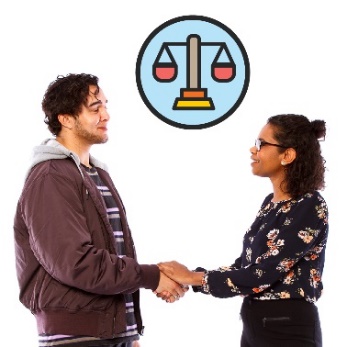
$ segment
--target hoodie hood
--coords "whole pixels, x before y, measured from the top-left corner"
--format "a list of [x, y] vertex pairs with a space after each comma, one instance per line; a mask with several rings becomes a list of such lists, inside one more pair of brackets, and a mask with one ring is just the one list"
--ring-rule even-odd
[[[36, 165], [42, 162], [55, 159], [65, 159], [70, 158], [74, 161], [82, 176], [84, 175], [80, 167], [80, 159], [77, 154], [69, 150], [58, 142], [57, 140], [53, 139], [46, 139], [38, 146], [34, 147], [33, 152], [31, 163], [28, 172]], [[98, 167], [108, 172], [108, 170], [106, 165], [90, 155], [90, 161], [93, 166]]]

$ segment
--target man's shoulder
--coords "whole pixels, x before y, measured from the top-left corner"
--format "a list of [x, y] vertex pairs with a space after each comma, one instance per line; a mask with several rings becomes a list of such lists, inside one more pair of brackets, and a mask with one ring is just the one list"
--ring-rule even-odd
[[32, 168], [28, 176], [28, 179], [36, 177], [41, 177], [45, 175], [62, 175], [68, 177], [73, 177], [76, 175], [82, 178], [81, 174], [75, 162], [69, 158], [64, 159], [53, 159], [44, 161], [39, 163]]

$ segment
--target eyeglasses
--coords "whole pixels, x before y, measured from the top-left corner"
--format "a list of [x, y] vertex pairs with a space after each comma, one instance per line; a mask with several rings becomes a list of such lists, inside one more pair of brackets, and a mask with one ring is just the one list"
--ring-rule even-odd
[[262, 146], [266, 145], [279, 147], [282, 148], [286, 148], [288, 147], [278, 144], [271, 143], [258, 139], [256, 139], [255, 142], [255, 146], [258, 152], [259, 151], [260, 151]]

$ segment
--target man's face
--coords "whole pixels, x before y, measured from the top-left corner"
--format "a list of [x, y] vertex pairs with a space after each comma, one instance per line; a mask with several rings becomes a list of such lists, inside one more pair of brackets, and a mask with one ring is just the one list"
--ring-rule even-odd
[[75, 118], [74, 134], [79, 140], [84, 142], [89, 145], [98, 144], [107, 142], [108, 138], [107, 129], [107, 124], [110, 118], [107, 109], [107, 100], [103, 92], [100, 88], [98, 94], [95, 94], [98, 87], [94, 86], [89, 86], [89, 95], [87, 101], [87, 106], [83, 105], [81, 111], [76, 119]]

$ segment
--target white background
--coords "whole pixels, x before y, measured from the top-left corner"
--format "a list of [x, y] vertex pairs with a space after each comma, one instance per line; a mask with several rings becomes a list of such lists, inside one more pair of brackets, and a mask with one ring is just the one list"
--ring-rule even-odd
[[[1, 234], [1, 341], [10, 341], [12, 346], [37, 347], [35, 319], [19, 302], [14, 262], [12, 224], [15, 207], [29, 162], [32, 148], [50, 135], [44, 123], [40, 105], [45, 88], [60, 74], [86, 72], [99, 76], [101, 85], [110, 103], [110, 139], [107, 144], [93, 147], [92, 154], [108, 164], [112, 176], [126, 206], [140, 262], [149, 263], [175, 259], [192, 268], [203, 266], [210, 269], [229, 264], [240, 254], [243, 234], [252, 222], [263, 198], [271, 189], [269, 180], [252, 176], [249, 149], [269, 116], [281, 113], [305, 114], [309, 119], [326, 119], [328, 130], [326, 140], [322, 145], [327, 168], [325, 196], [330, 210], [330, 235], [323, 278], [324, 293], [318, 304], [320, 310], [325, 346], [343, 345], [344, 331], [343, 319], [346, 308], [345, 249], [346, 237], [344, 207], [346, 187], [345, 183], [346, 79], [346, 19], [342, 1], [182, 1], [73, 1], [2, 1], [0, 26], [1, 48], [0, 87], [2, 127], [0, 140], [2, 149], [0, 230]], [[175, 17], [189, 14], [209, 16], [225, 24], [240, 38], [249, 56], [251, 71], [250, 85], [246, 97], [236, 112], [225, 121], [211, 128], [202, 130], [185, 130], [171, 127], [151, 114], [140, 98], [135, 81], [135, 64], [140, 47], [149, 34], [158, 26]], [[142, 307], [146, 334], [141, 339], [141, 347], [202, 346], [238, 346], [241, 329], [239, 317], [241, 298], [217, 299], [190, 291], [176, 304], [168, 304], [156, 298], [150, 291], [142, 290]]]

